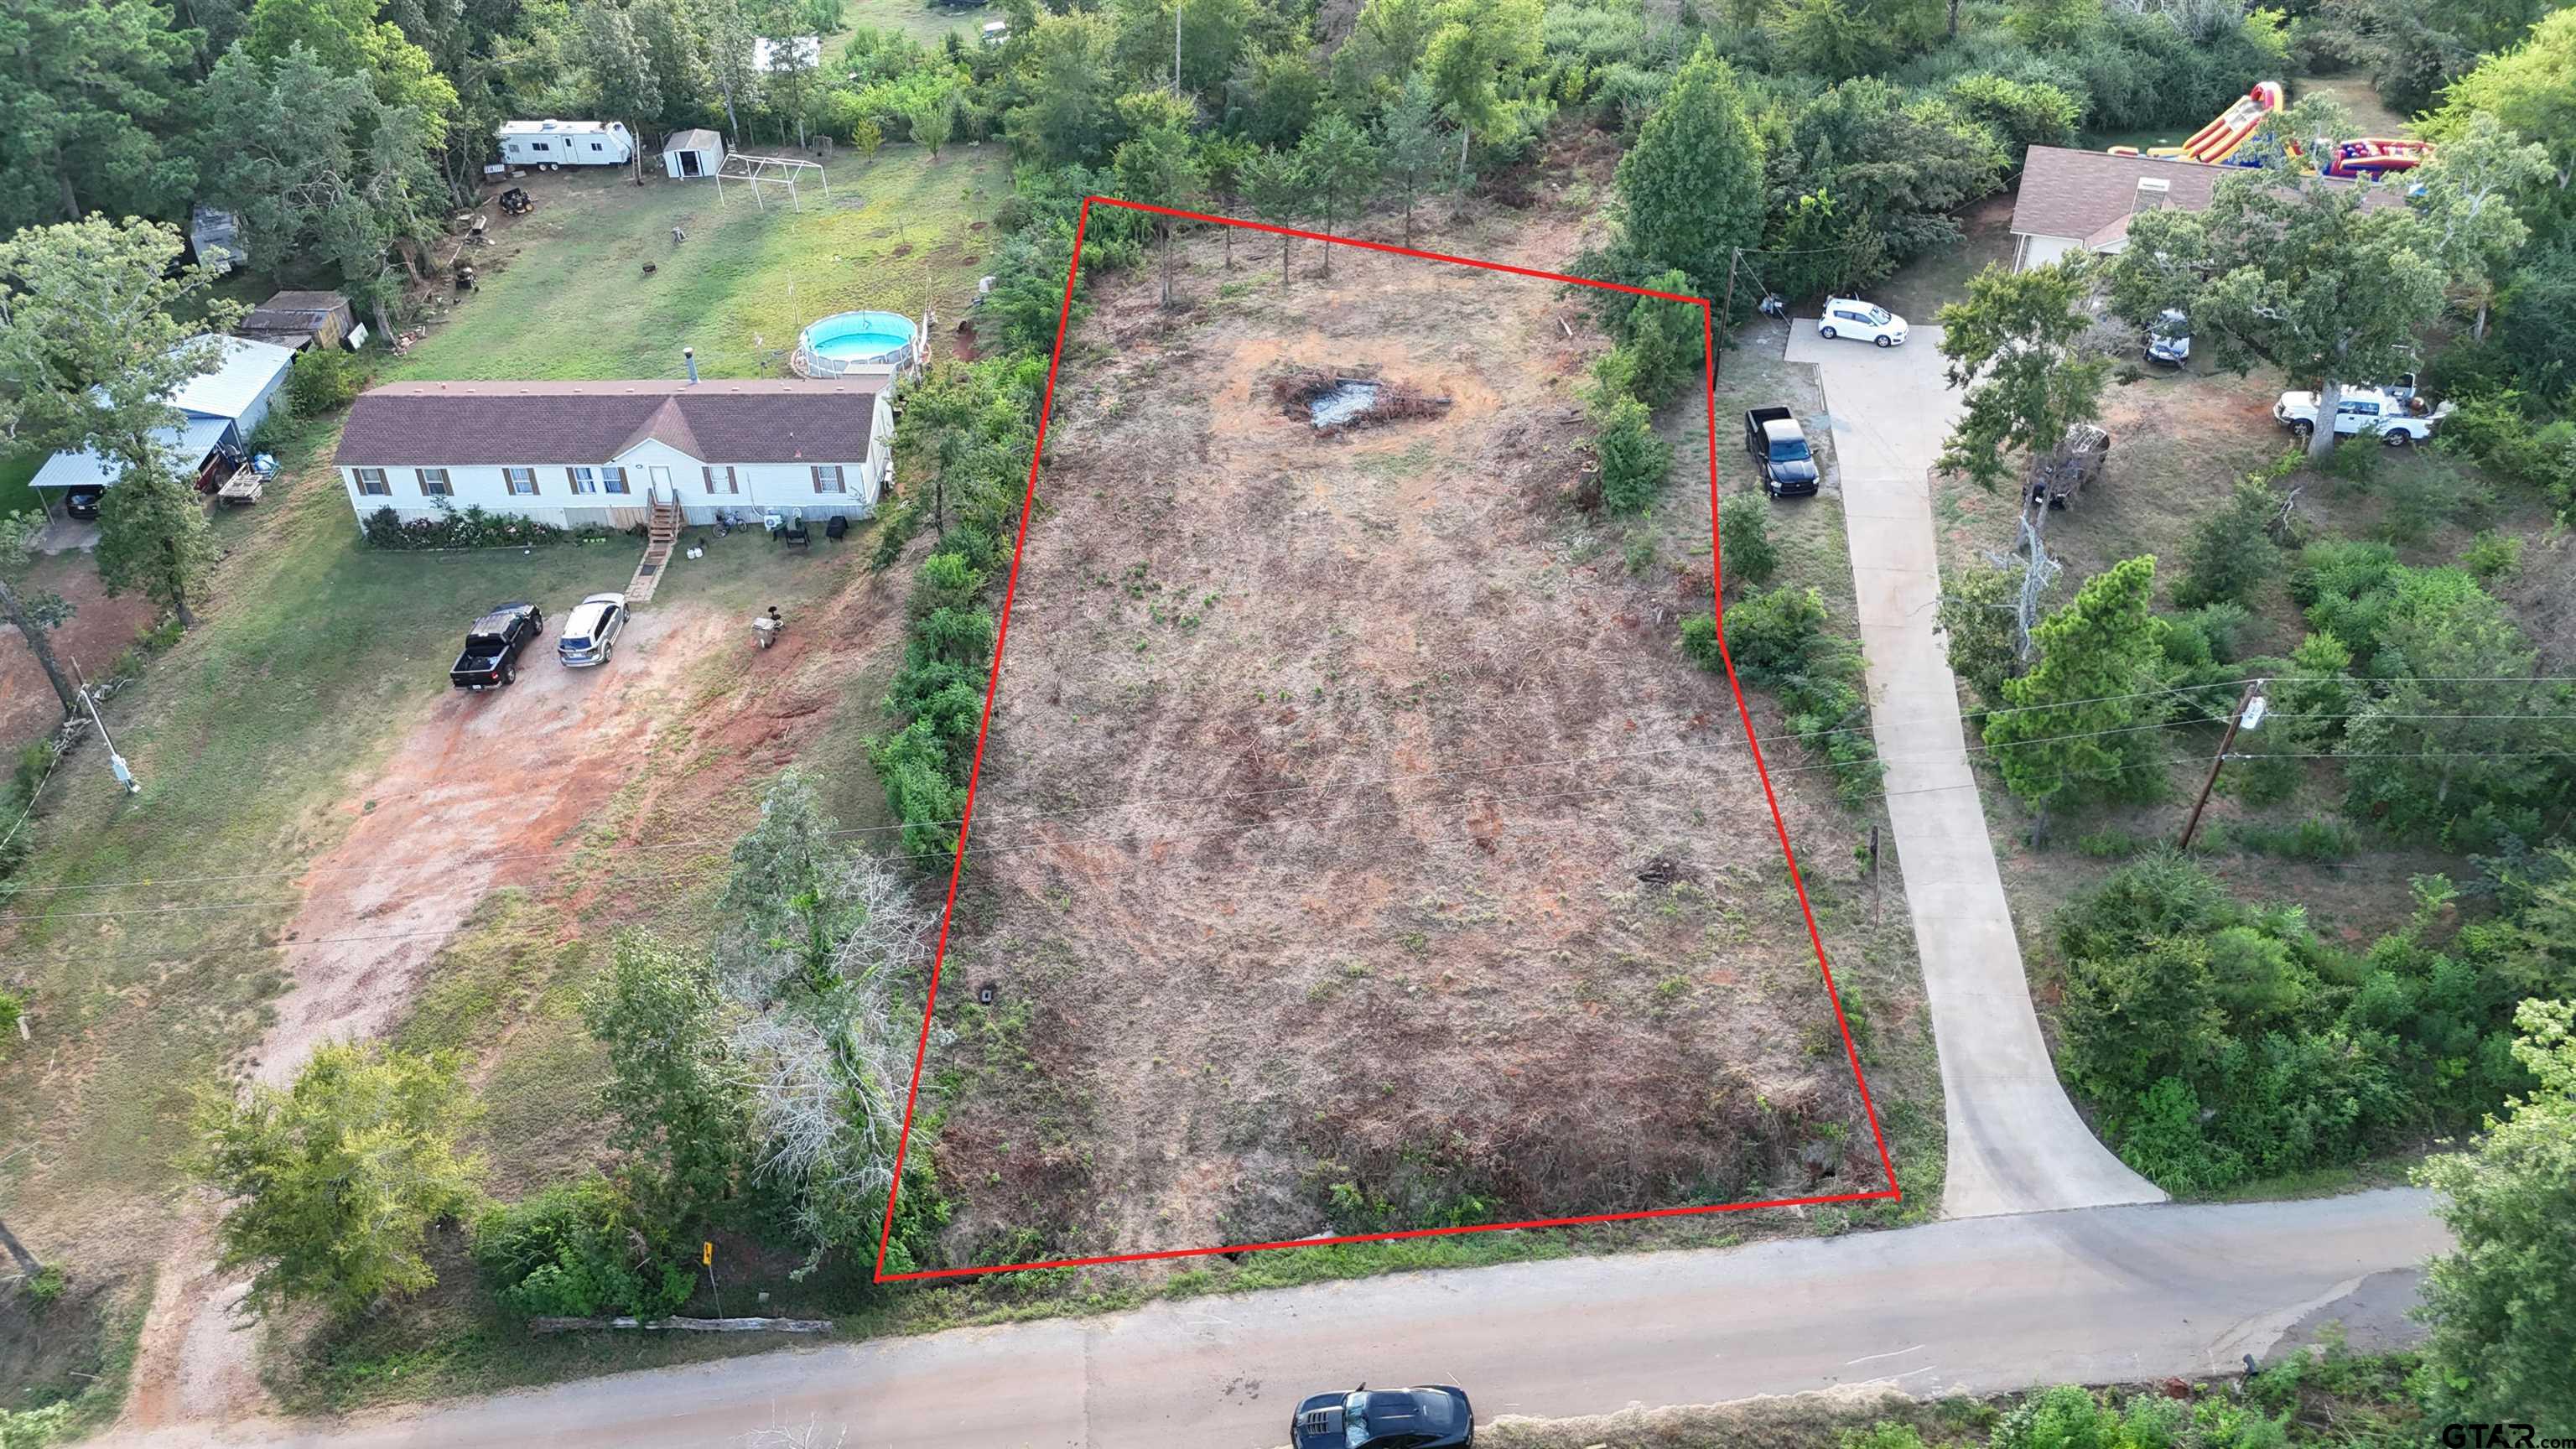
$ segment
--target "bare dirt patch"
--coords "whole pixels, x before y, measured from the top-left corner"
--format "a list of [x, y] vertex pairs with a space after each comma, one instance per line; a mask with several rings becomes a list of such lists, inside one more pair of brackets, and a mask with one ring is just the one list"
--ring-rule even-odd
[[[75, 607], [74, 617], [51, 634], [52, 649], [68, 675], [75, 663], [95, 681], [103, 679], [114, 662], [155, 619], [159, 610], [139, 593], [110, 598], [99, 581], [89, 553], [73, 552], [40, 560], [22, 586], [23, 591], [54, 591]], [[62, 715], [61, 704], [35, 658], [15, 629], [0, 630], [0, 747], [11, 748], [49, 734]]]
[[[300, 882], [301, 904], [278, 944], [289, 986], [274, 1003], [274, 1020], [245, 1066], [256, 1080], [283, 1086], [324, 1042], [376, 1038], [407, 1011], [429, 966], [488, 891], [546, 881], [581, 827], [652, 748], [667, 697], [688, 665], [731, 634], [724, 619], [681, 605], [638, 613], [608, 666], [586, 670], [561, 669], [548, 658], [559, 621], [530, 650], [517, 684], [488, 694], [453, 694], [395, 751], [385, 771], [335, 808], [352, 818], [336, 846], [315, 859]], [[247, 1281], [214, 1270], [209, 1205], [198, 1202], [171, 1242], [137, 1354], [130, 1427], [239, 1420], [262, 1407], [249, 1320], [241, 1309]]]
[[[1342, 251], [1324, 282], [1307, 247], [1284, 300], [1274, 267], [1224, 272], [1210, 237], [1190, 246], [1192, 311], [1162, 313], [1146, 278], [1100, 278], [1093, 317], [1067, 345], [950, 946], [930, 1078], [948, 1078], [938, 1147], [958, 1258], [1001, 1262], [1880, 1188], [1884, 1179], [1726, 684], [1678, 656], [1670, 581], [1630, 573], [1603, 547], [1604, 523], [1563, 502], [1588, 457], [1573, 381], [1604, 342], [1550, 283]], [[1377, 377], [1448, 405], [1322, 437], [1272, 384], [1305, 377]], [[1706, 490], [1686, 453], [1674, 488]]]

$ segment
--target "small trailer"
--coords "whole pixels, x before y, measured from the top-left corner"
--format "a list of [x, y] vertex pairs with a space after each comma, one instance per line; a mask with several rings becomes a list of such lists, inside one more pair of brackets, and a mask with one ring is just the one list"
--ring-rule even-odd
[[632, 161], [636, 144], [624, 123], [617, 122], [546, 120], [506, 120], [494, 132], [504, 161], [518, 166], [618, 166]]
[[2078, 423], [2067, 428], [2058, 447], [2034, 463], [2028, 497], [2029, 504], [2059, 509], [2071, 508], [2086, 485], [2099, 479], [2111, 443], [2106, 432], [2096, 425]]

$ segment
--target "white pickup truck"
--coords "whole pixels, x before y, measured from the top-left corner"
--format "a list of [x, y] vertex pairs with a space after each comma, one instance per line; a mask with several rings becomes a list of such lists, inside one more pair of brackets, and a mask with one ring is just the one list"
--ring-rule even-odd
[[[2430, 439], [2438, 422], [2451, 410], [2448, 403], [2426, 414], [2413, 411], [2410, 399], [2393, 392], [2374, 389], [2347, 389], [2339, 399], [2333, 431], [2341, 437], [2377, 433], [2388, 447], [2404, 447]], [[2275, 419], [2301, 438], [2312, 436], [2317, 423], [2319, 395], [2312, 391], [2291, 391], [2281, 394], [2272, 412]]]

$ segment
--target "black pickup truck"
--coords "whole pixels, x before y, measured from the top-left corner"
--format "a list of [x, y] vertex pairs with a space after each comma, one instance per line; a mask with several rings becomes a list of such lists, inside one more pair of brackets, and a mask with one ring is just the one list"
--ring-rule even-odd
[[1795, 414], [1785, 407], [1749, 409], [1745, 414], [1746, 452], [1757, 461], [1766, 490], [1773, 497], [1814, 494], [1818, 488], [1818, 470]]
[[515, 681], [518, 656], [543, 633], [544, 620], [541, 609], [529, 602], [501, 604], [476, 621], [470, 630], [464, 649], [450, 673], [454, 687], [476, 690], [499, 688]]

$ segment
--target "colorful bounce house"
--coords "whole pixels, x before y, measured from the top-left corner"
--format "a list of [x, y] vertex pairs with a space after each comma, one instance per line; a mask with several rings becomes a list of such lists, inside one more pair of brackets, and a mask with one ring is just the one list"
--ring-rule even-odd
[[[2266, 117], [2283, 109], [2285, 93], [2280, 82], [2268, 81], [2258, 83], [2180, 146], [2147, 149], [2125, 146], [2109, 148], [2111, 154], [2189, 161], [2203, 164], [2247, 167], [2263, 165], [2260, 155], [2239, 155]], [[2340, 178], [2383, 177], [2411, 170], [2430, 158], [2431, 148], [2427, 142], [2398, 138], [2364, 138], [2325, 145], [2320, 171], [2327, 176]], [[2306, 149], [2292, 146], [2293, 153], [2306, 155]]]

